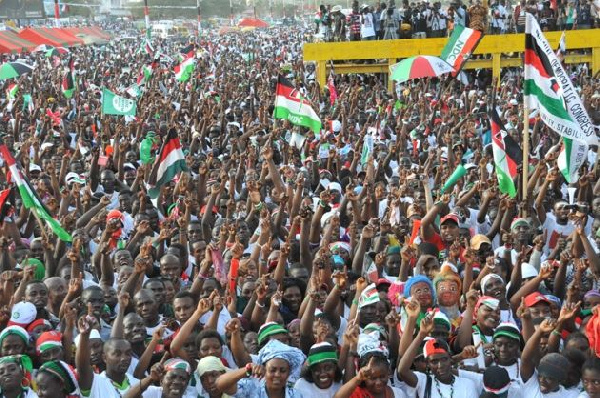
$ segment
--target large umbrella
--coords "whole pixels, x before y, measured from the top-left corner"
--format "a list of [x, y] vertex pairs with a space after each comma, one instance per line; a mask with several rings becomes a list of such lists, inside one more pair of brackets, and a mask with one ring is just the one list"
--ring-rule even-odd
[[395, 64], [390, 66], [391, 78], [401, 83], [408, 80], [429, 77], [436, 77], [446, 73], [455, 72], [455, 69], [445, 61], [435, 56], [415, 56], [403, 60]]
[[54, 47], [48, 50], [47, 51], [45, 55], [47, 59], [51, 57], [54, 56], [60, 57], [61, 55], [68, 54], [69, 52], [69, 50], [63, 47]]
[[266, 22], [260, 19], [256, 18], [244, 18], [239, 21], [238, 26], [241, 27], [267, 28], [270, 25]]
[[0, 65], [0, 79], [7, 79], [14, 78], [27, 73], [33, 71], [34, 67], [22, 62], [8, 62]]

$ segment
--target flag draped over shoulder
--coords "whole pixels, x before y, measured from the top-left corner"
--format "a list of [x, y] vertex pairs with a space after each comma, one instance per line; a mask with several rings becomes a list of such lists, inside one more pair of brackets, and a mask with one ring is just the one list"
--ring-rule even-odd
[[447, 43], [443, 49], [440, 58], [444, 60], [454, 68], [456, 72], [452, 75], [457, 75], [460, 71], [465, 63], [478, 45], [483, 35], [481, 31], [468, 28], [457, 24], [454, 29]]
[[308, 100], [302, 97], [297, 89], [284, 77], [280, 76], [277, 84], [274, 114], [274, 118], [289, 120], [292, 124], [305, 127], [311, 129], [315, 134], [319, 134], [321, 129], [321, 121], [319, 117], [312, 108]]
[[72, 239], [69, 233], [62, 228], [58, 220], [52, 217], [35, 190], [31, 185], [22, 171], [21, 168], [11, 154], [8, 148], [5, 144], [0, 144], [0, 155], [9, 168], [12, 178], [19, 190], [22, 202], [24, 206], [32, 211], [40, 219], [45, 221], [52, 231], [60, 240], [70, 242]]
[[507, 132], [495, 108], [496, 107], [492, 107], [489, 117], [492, 133], [492, 145], [495, 169], [501, 193], [507, 194], [514, 199], [517, 194], [517, 190], [514, 180], [518, 173], [517, 169], [518, 165], [522, 163], [522, 151], [518, 144]]
[[160, 192], [160, 187], [172, 180], [176, 175], [182, 171], [187, 171], [186, 163], [179, 138], [175, 129], [170, 129], [161, 149], [157, 160], [156, 171], [152, 177], [155, 182], [151, 181], [151, 185], [153, 185], [148, 191], [149, 196], [153, 199], [157, 198]]
[[541, 119], [552, 129], [563, 137], [580, 141], [590, 144], [597, 144], [598, 140], [592, 123], [568, 75], [564, 70], [560, 61], [544, 36], [536, 20], [531, 14], [527, 14], [526, 24], [524, 68], [524, 88], [525, 104], [531, 109], [539, 109]]

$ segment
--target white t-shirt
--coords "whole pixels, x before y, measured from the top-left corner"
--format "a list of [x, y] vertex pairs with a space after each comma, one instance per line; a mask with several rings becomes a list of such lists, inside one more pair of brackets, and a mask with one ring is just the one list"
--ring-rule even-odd
[[561, 225], [557, 223], [555, 216], [551, 213], [546, 213], [546, 219], [542, 227], [545, 232], [546, 230], [546, 240], [545, 245], [543, 250], [544, 254], [548, 255], [556, 246], [560, 237], [566, 238], [573, 232], [575, 228], [573, 224], [570, 220], [565, 225]]
[[[459, 370], [458, 373], [460, 377], [467, 378], [471, 380], [476, 386], [477, 391], [484, 391], [483, 375], [482, 373], [470, 372], [472, 371]], [[507, 398], [523, 398], [522, 391], [522, 384], [520, 380], [512, 380], [508, 392]]]
[[[444, 398], [452, 396], [454, 398], [478, 398], [481, 391], [477, 391], [474, 383], [469, 379], [461, 377], [455, 377], [452, 385], [444, 384], [438, 381], [436, 384], [436, 378], [433, 378], [431, 388], [431, 398]], [[420, 372], [415, 372], [417, 379], [417, 386], [413, 388], [407, 386], [407, 396], [413, 396], [416, 391], [418, 397], [424, 397], [427, 383], [427, 375]]]
[[570, 392], [561, 385], [558, 391], [544, 394], [540, 391], [537, 369], [532, 376], [527, 381], [523, 383], [523, 396], [530, 398], [575, 398], [579, 395], [577, 391]]
[[[145, 398], [162, 398], [162, 387], [154, 386], [150, 386], [143, 392], [142, 397]], [[182, 398], [197, 398], [197, 392], [195, 388], [188, 386], [182, 396]]]
[[[128, 381], [124, 389], [120, 389], [114, 385], [111, 379], [106, 376], [106, 372], [104, 371], [98, 375], [95, 375], [92, 387], [91, 397], [96, 397], [107, 398], [104, 394], [104, 389], [108, 389], [110, 387], [113, 391], [117, 391], [122, 397], [132, 386], [136, 385], [141, 381], [130, 374], [126, 373], [125, 376]], [[94, 386], [101, 388], [95, 394], [103, 394], [101, 395], [94, 395]]]
[[361, 31], [361, 38], [366, 38], [375, 36], [374, 23], [373, 18], [373, 14], [371, 13], [367, 13], [362, 16]]
[[325, 389], [321, 389], [314, 384], [309, 382], [302, 378], [299, 378], [294, 385], [294, 389], [301, 393], [303, 397], [320, 398], [333, 398], [334, 394], [341, 388], [341, 384], [335, 381], [329, 388]]

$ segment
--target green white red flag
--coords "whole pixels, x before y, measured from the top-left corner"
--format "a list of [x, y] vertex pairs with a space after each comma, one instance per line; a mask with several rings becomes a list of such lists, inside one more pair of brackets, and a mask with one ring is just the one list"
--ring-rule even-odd
[[454, 29], [447, 43], [443, 49], [440, 58], [444, 60], [455, 69], [454, 75], [458, 74], [464, 64], [470, 57], [473, 52], [478, 45], [483, 35], [481, 31], [476, 30], [456, 24]]
[[149, 196], [153, 199], [157, 198], [160, 192], [160, 187], [166, 184], [174, 179], [176, 175], [183, 171], [187, 171], [187, 168], [185, 158], [177, 132], [175, 129], [170, 129], [161, 149], [158, 159], [157, 169], [152, 172], [152, 179], [156, 182], [149, 184], [152, 185], [148, 191]]
[[517, 189], [514, 180], [518, 173], [517, 166], [522, 163], [522, 151], [518, 144], [507, 132], [495, 108], [496, 107], [492, 107], [489, 116], [491, 126], [493, 157], [494, 157], [495, 169], [499, 185], [499, 188], [502, 193], [507, 194], [512, 198], [517, 197]]
[[274, 118], [289, 120], [292, 124], [302, 126], [311, 129], [315, 134], [319, 134], [321, 129], [321, 120], [311, 106], [308, 100], [302, 97], [297, 89], [284, 77], [280, 76], [277, 84], [274, 114]]
[[174, 71], [176, 79], [181, 82], [185, 82], [190, 79], [194, 70], [195, 61], [193, 57], [188, 57], [183, 60], [178, 64], [174, 67]]
[[524, 88], [525, 104], [531, 109], [539, 109], [541, 119], [552, 129], [563, 137], [587, 143], [593, 145], [599, 142], [593, 125], [568, 75], [541, 30], [535, 18], [531, 14], [527, 14], [526, 24], [524, 70]]
[[22, 202], [25, 208], [29, 209], [40, 219], [45, 221], [52, 231], [60, 239], [68, 242], [72, 241], [70, 234], [62, 228], [58, 220], [52, 217], [35, 190], [29, 182], [14, 158], [5, 144], [0, 144], [0, 155], [9, 168], [12, 178], [19, 190]]

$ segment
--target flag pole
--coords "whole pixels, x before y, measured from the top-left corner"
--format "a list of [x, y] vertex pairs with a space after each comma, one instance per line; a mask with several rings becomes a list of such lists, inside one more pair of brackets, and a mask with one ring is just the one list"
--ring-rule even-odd
[[[523, 187], [522, 199], [525, 203], [528, 198], [528, 166], [529, 144], [529, 108], [527, 103], [525, 101], [523, 111], [523, 135], [522, 151], [523, 158], [522, 165]], [[525, 217], [527, 216], [527, 208], [524, 207], [522, 216]]]
[[146, 31], [146, 36], [147, 40], [151, 40], [151, 32], [150, 21], [149, 12], [148, 1], [144, 0], [144, 15]]

